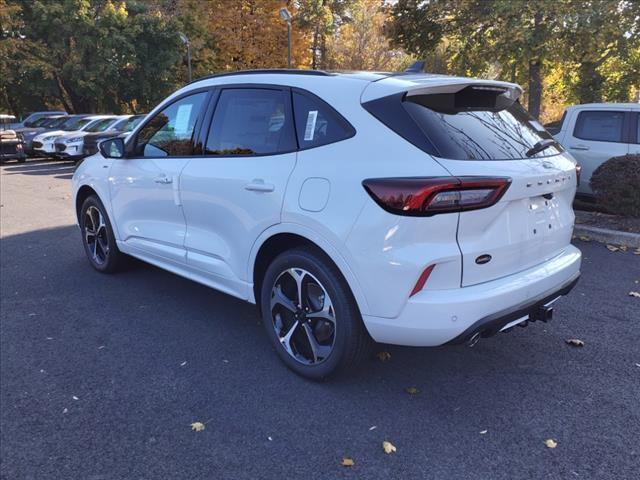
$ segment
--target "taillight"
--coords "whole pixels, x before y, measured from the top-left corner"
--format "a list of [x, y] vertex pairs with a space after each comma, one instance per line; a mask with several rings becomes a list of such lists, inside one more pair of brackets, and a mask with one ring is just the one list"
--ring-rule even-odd
[[582, 167], [580, 164], [576, 164], [576, 176], [577, 186], [579, 186], [580, 182], [581, 173]]
[[441, 213], [457, 212], [484, 208], [494, 205], [504, 194], [511, 183], [511, 179], [506, 177], [428, 177], [424, 178], [392, 178], [370, 179], [363, 181], [363, 186], [373, 199], [385, 210], [394, 214], [408, 216], [429, 216]]

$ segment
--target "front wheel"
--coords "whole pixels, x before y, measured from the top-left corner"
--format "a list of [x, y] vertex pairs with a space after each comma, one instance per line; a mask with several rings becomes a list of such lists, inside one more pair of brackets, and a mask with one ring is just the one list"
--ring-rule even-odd
[[367, 354], [372, 343], [364, 326], [356, 303], [346, 282], [337, 268], [328, 258], [311, 248], [299, 248], [284, 253], [278, 256], [267, 269], [261, 289], [261, 309], [267, 334], [283, 362], [291, 369], [302, 376], [313, 379], [321, 379], [339, 371], [355, 367]]
[[97, 270], [104, 273], [111, 273], [117, 271], [120, 267], [122, 263], [124, 255], [118, 250], [112, 228], [104, 207], [99, 198], [95, 195], [90, 195], [83, 203], [80, 214], [80, 224], [85, 252], [92, 266]]

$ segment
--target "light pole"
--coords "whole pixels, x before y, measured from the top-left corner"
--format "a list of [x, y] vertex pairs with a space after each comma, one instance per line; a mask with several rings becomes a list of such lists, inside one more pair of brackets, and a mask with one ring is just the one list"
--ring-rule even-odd
[[191, 52], [190, 43], [188, 38], [184, 33], [180, 32], [179, 31], [179, 35], [182, 42], [186, 45], [187, 49], [188, 72], [188, 79], [190, 83], [192, 80], [191, 56]]
[[288, 35], [288, 68], [292, 68], [292, 17], [289, 11], [285, 8], [281, 8], [279, 12], [281, 19], [287, 23]]

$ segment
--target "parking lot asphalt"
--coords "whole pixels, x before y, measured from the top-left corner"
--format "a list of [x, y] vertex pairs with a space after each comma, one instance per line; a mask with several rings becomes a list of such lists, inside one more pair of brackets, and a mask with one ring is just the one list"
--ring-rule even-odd
[[[272, 351], [253, 306], [138, 261], [118, 275], [102, 275], [91, 269], [84, 255], [70, 200], [71, 164], [32, 161], [22, 165], [6, 164], [0, 168], [0, 314], [0, 478], [5, 479], [332, 479], [336, 478], [409, 479], [637, 479], [640, 471], [640, 299], [628, 294], [640, 290], [640, 257], [630, 252], [611, 252], [598, 242], [575, 242], [584, 254], [582, 280], [571, 294], [557, 302], [554, 320], [548, 324], [537, 323], [466, 347], [412, 348], [378, 345], [376, 350], [391, 353], [386, 363], [373, 356], [358, 372], [321, 383], [306, 381], [287, 370]], [[398, 451], [385, 454], [381, 442], [390, 441]], [[570, 337], [584, 341], [582, 348], [565, 344]], [[343, 456], [354, 459], [353, 467], [340, 466]], [[191, 431], [192, 422], [203, 422], [204, 431]], [[544, 445], [548, 438], [558, 443], [555, 449]], [[410, 396], [406, 388], [415, 387], [420, 392]]]

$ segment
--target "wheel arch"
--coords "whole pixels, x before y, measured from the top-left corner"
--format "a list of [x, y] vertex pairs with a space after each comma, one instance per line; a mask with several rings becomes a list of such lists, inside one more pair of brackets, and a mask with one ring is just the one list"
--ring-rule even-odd
[[98, 193], [91, 186], [87, 185], [82, 185], [78, 190], [76, 194], [75, 202], [75, 206], [76, 218], [79, 223], [80, 221], [80, 211], [83, 204], [88, 197], [92, 195], [95, 195], [99, 197]]
[[295, 224], [280, 224], [262, 233], [254, 244], [250, 256], [248, 264], [249, 269], [247, 278], [252, 282], [253, 288], [249, 289], [249, 301], [258, 304], [259, 293], [263, 276], [270, 262], [279, 254], [289, 249], [301, 246], [310, 246], [316, 249], [334, 263], [348, 284], [362, 315], [367, 314], [369, 309], [363, 292], [353, 272], [342, 254], [326, 239], [309, 228]]

